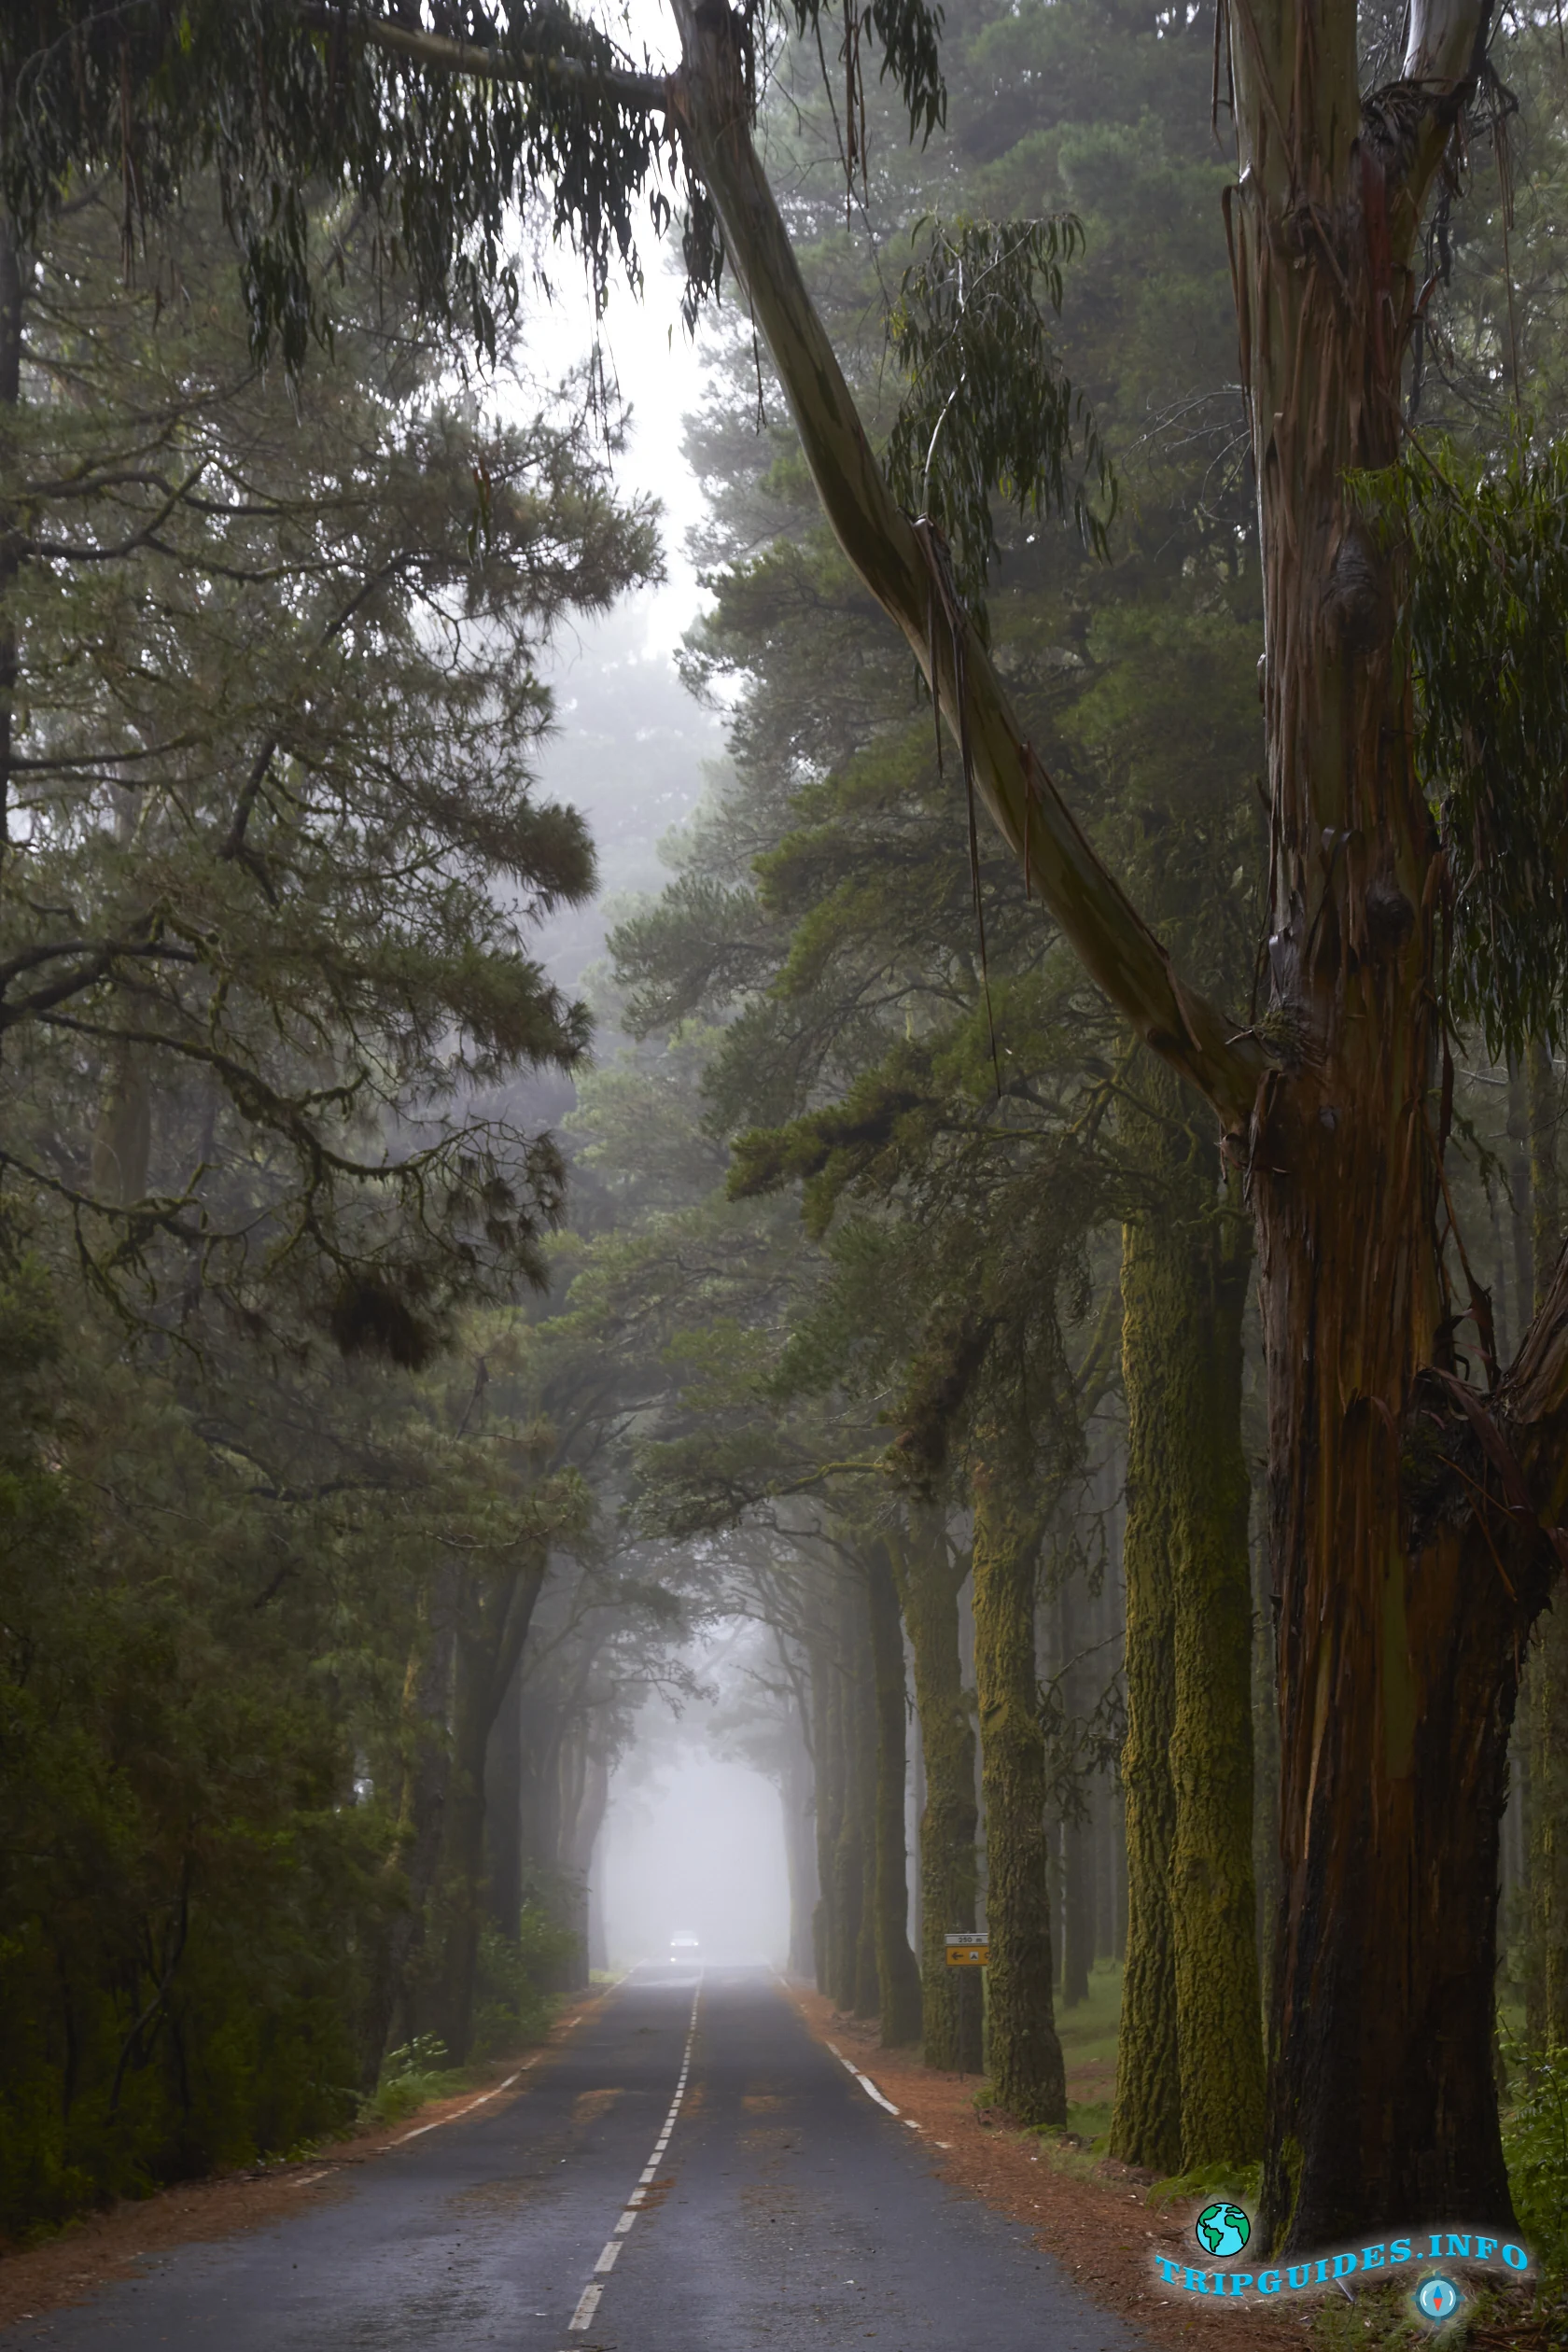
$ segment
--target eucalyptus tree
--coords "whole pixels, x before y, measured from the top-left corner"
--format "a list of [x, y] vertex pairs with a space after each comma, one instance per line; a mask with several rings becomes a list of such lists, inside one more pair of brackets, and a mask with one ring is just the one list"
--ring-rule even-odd
[[[1264, 707], [1269, 805], [1267, 1000], [1237, 1013], [1185, 978], [1076, 824], [959, 598], [929, 522], [902, 511], [875, 464], [753, 145], [757, 21], [675, 1], [682, 63], [674, 76], [631, 73], [570, 16], [507, 21], [482, 45], [388, 18], [287, 5], [189, 10], [176, 38], [161, 9], [39, 4], [7, 20], [4, 192], [23, 243], [76, 163], [122, 158], [126, 189], [157, 195], [201, 144], [232, 191], [259, 319], [279, 323], [296, 362], [310, 332], [302, 185], [324, 163], [374, 196], [396, 185], [407, 240], [431, 280], [455, 281], [485, 331], [504, 203], [521, 184], [542, 185], [602, 268], [630, 235], [630, 204], [672, 126], [690, 188], [686, 251], [699, 289], [724, 248], [785, 385], [808, 466], [839, 541], [925, 671], [972, 785], [1094, 979], [1145, 1041], [1204, 1094], [1251, 1188], [1269, 1365], [1270, 1537], [1280, 1617], [1283, 1877], [1265, 2189], [1267, 2234], [1294, 2245], [1403, 2220], [1418, 2203], [1493, 2222], [1509, 2216], [1490, 2056], [1497, 1832], [1519, 1652], [1554, 1573], [1568, 1379], [1568, 1269], [1561, 1266], [1512, 1368], [1484, 1393], [1458, 1376], [1444, 1216], [1446, 878], [1463, 847], [1434, 823], [1407, 721], [1411, 657], [1400, 625], [1407, 548], [1367, 530], [1350, 478], [1397, 455], [1404, 366], [1421, 300], [1422, 219], [1485, 66], [1487, 0], [1414, 0], [1394, 74], [1363, 91], [1351, 0], [1231, 7], [1219, 45], [1239, 167], [1229, 218], [1265, 587]], [[943, 108], [935, 19], [914, 0], [849, 21], [850, 49], [874, 43], [926, 130]], [[1550, 1025], [1561, 995], [1561, 936], [1533, 933], [1529, 969], [1486, 968], [1516, 1033]], [[1453, 910], [1485, 942], [1515, 877], [1496, 870]]]

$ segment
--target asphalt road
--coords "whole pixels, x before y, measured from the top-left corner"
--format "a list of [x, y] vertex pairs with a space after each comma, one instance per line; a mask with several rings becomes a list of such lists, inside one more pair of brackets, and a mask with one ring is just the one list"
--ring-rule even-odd
[[918, 2135], [882, 2109], [811, 2036], [765, 1970], [668, 1970], [634, 1973], [535, 2071], [523, 2096], [420, 2135], [313, 2191], [296, 2218], [162, 2257], [142, 2279], [112, 2286], [86, 2305], [0, 2331], [2, 2352], [43, 2340], [56, 2352], [846, 2352], [874, 2342], [890, 2352], [1134, 2352], [1141, 2340], [1086, 2301], [1023, 2230], [942, 2185]]

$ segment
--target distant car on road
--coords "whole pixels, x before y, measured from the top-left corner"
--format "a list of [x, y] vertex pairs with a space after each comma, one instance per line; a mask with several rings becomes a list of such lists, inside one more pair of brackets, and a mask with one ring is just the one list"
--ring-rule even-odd
[[670, 1938], [669, 1958], [672, 1965], [693, 1965], [698, 1960], [700, 1953], [699, 1939], [693, 1934], [687, 1932], [678, 1932]]

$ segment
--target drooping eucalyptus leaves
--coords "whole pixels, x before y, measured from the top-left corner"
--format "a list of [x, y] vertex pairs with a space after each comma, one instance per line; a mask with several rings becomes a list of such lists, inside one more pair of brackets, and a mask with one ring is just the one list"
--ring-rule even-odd
[[1084, 227], [1073, 215], [1031, 219], [929, 221], [917, 225], [926, 249], [903, 273], [888, 338], [910, 382], [889, 440], [887, 461], [890, 485], [907, 511], [931, 519], [946, 541], [956, 584], [968, 602], [978, 603], [999, 553], [993, 501], [998, 497], [1037, 519], [1069, 513], [1087, 544], [1102, 554], [1116, 507], [1116, 477], [1087, 402], [1064, 371], [1052, 339], [1051, 321], [1061, 311], [1067, 266], [1084, 245]]

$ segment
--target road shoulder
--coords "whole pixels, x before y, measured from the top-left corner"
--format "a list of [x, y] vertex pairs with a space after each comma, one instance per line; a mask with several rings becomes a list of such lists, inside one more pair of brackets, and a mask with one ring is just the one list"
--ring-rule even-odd
[[1016, 2132], [1001, 2116], [975, 2111], [976, 2080], [926, 2067], [914, 2050], [887, 2051], [878, 2046], [875, 2023], [843, 2017], [824, 1996], [796, 1982], [784, 1990], [817, 2040], [831, 2045], [898, 2108], [900, 2124], [916, 2123], [943, 2180], [1033, 2230], [1038, 2242], [1089, 2299], [1141, 2332], [1155, 2345], [1231, 2352], [1302, 2352], [1310, 2314], [1277, 2318], [1253, 2307], [1231, 2311], [1169, 2294], [1154, 2268], [1156, 2253], [1185, 2261], [1192, 2258], [1184, 2230], [1185, 2217], [1146, 2207], [1144, 2183], [1117, 2166], [1085, 2179], [1057, 2170], [1034, 2135]]
[[[525, 2094], [537, 2067], [600, 2002], [609, 1986], [580, 1996], [561, 2008], [541, 2045], [496, 2064], [459, 2094], [426, 2105], [394, 2123], [377, 2126], [315, 2150], [306, 2157], [185, 2183], [79, 2218], [37, 2246], [0, 2252], [0, 2330], [84, 2302], [112, 2282], [137, 2276], [144, 2263], [180, 2246], [219, 2240], [287, 2219], [308, 2204], [343, 2193], [357, 2166], [370, 2163], [416, 2132], [458, 2121], [470, 2107], [481, 2116], [493, 2115]], [[514, 2071], [518, 2079], [502, 2089]]]

